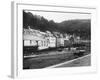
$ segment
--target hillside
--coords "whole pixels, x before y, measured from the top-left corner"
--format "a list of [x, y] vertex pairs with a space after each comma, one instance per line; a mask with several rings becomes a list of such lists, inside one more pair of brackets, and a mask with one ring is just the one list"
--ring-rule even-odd
[[87, 19], [73, 20], [62, 21], [61, 23], [56, 23], [52, 20], [50, 20], [50, 21], [41, 16], [37, 15], [33, 15], [33, 14], [29, 12], [27, 13], [23, 11], [23, 28], [28, 28], [29, 25], [32, 29], [36, 29], [44, 32], [48, 30], [48, 31], [55, 32], [59, 32], [63, 33], [74, 34], [78, 36], [80, 36], [85, 39], [91, 39], [91, 35], [90, 37], [91, 33], [91, 20]]
[[62, 32], [66, 32], [70, 34], [75, 34], [82, 37], [86, 37], [90, 39], [91, 31], [91, 20], [87, 19], [81, 20], [83, 19], [79, 20], [74, 20], [64, 21], [60, 23], [57, 23], [59, 28]]

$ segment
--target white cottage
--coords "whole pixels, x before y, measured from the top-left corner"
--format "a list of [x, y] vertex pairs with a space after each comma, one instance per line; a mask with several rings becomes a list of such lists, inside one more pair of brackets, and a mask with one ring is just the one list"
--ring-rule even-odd
[[31, 29], [31, 32], [29, 29], [25, 29], [24, 32], [23, 40], [24, 42], [24, 46], [38, 46], [38, 50], [46, 49], [49, 48], [49, 44], [50, 44], [49, 40], [45, 38], [45, 33], [43, 32], [41, 32], [37, 30]]

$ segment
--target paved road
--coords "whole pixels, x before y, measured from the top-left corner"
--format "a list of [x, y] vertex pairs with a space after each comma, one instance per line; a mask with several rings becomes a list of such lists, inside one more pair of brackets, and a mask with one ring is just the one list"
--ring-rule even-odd
[[24, 58], [30, 58], [41, 57], [46, 56], [44, 57], [48, 56], [51, 56], [59, 54], [63, 54], [67, 53], [65, 54], [72, 53], [78, 53], [80, 51], [78, 50], [73, 50], [67, 51], [69, 50], [64, 50], [62, 51], [52, 51], [42, 52], [41, 54], [37, 55], [33, 54], [35, 55], [32, 55], [24, 56]]
[[90, 66], [91, 64], [91, 55], [90, 54], [85, 56], [84, 56], [80, 58], [79, 58], [69, 61], [59, 64], [52, 66], [51, 66], [47, 68], [52, 68], [65, 67], [72, 67], [85, 66]]
[[[24, 56], [23, 63], [23, 69], [34, 69], [45, 68], [53, 65], [62, 63], [63, 62], [69, 62], [67, 61], [72, 60], [76, 58], [73, 53], [77, 53], [80, 51], [76, 50], [78, 51], [74, 50], [68, 51], [64, 50], [62, 51], [51, 51], [46, 54], [34, 55]], [[90, 53], [87, 53], [84, 55], [88, 54]], [[64, 66], [63, 64], [62, 68]]]

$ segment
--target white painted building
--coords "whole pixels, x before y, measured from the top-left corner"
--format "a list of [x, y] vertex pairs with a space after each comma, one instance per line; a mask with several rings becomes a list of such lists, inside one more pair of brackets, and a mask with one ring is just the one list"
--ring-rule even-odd
[[46, 39], [47, 39], [49, 43], [49, 47], [53, 47], [51, 48], [56, 47], [56, 37], [54, 37], [54, 36], [50, 31], [46, 31], [46, 37], [47, 35]]
[[47, 40], [45, 39], [40, 40], [38, 42], [38, 47], [39, 45], [38, 49], [40, 50], [49, 48], [49, 44]]
[[55, 42], [56, 44], [56, 38], [52, 36], [46, 36], [46, 33], [42, 32], [38, 30], [30, 29], [25, 29], [24, 32], [23, 41], [24, 39], [24, 46], [38, 46], [38, 48], [39, 50], [46, 49], [50, 47], [55, 47], [56, 46]]
[[47, 45], [50, 47], [56, 47], [56, 38], [52, 36], [53, 37], [49, 36], [51, 37], [46, 37], [47, 40], [49, 44]]

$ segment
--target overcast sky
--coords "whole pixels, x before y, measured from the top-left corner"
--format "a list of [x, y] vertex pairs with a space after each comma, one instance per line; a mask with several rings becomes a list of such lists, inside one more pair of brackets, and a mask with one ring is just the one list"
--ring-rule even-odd
[[66, 13], [52, 12], [44, 12], [40, 11], [42, 12], [38, 11], [40, 12], [36, 11], [27, 11], [25, 12], [30, 12], [35, 15], [39, 15], [44, 17], [45, 18], [49, 20], [54, 20], [56, 22], [61, 22], [65, 20], [78, 19], [91, 19], [91, 14], [87, 14], [73, 13]]

